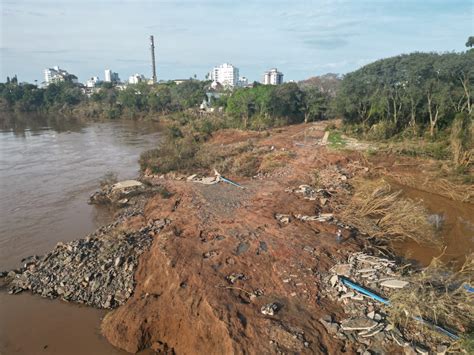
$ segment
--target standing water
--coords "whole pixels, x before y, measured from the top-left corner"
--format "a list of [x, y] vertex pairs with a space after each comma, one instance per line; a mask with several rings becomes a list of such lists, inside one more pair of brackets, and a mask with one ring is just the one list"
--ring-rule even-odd
[[[159, 138], [156, 125], [131, 122], [117, 122], [99, 123], [82, 126], [72, 122], [62, 123], [62, 127], [53, 129], [49, 124], [39, 125], [35, 120], [35, 126], [29, 125], [19, 128], [2, 127], [0, 134], [0, 271], [18, 267], [22, 258], [35, 254], [41, 255], [52, 249], [57, 242], [81, 238], [101, 225], [111, 221], [113, 215], [106, 209], [87, 205], [88, 196], [97, 189], [102, 176], [111, 171], [117, 173], [119, 179], [135, 178], [138, 173], [138, 157], [142, 151], [155, 146]], [[12, 296], [2, 292], [0, 296], [0, 354], [121, 354], [101, 337], [99, 332], [100, 318], [105, 312], [59, 301], [52, 301], [28, 294]]]
[[474, 251], [474, 205], [453, 200], [436, 194], [397, 184], [392, 184], [395, 190], [402, 189], [402, 196], [415, 200], [420, 200], [426, 208], [430, 214], [428, 220], [436, 231], [434, 236], [440, 243], [441, 247], [438, 248], [432, 245], [424, 245], [409, 241], [396, 243], [395, 247], [398, 252], [406, 258], [414, 260], [426, 266], [431, 262], [434, 257], [440, 257], [440, 260], [456, 268], [460, 267], [464, 262]]

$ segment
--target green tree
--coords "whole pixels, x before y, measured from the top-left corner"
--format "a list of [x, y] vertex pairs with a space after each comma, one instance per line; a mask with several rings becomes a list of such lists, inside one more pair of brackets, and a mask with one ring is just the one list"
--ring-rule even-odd
[[302, 90], [303, 95], [302, 104], [304, 115], [304, 122], [306, 123], [310, 121], [323, 119], [328, 109], [329, 101], [328, 96], [322, 92], [318, 87], [314, 86], [308, 86]]
[[467, 46], [465, 47], [469, 47], [472, 48], [474, 45], [474, 36], [470, 36], [465, 44]]

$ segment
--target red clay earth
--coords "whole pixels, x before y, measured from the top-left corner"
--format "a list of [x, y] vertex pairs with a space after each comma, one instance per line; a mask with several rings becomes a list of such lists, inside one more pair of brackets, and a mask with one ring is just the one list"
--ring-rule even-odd
[[[337, 196], [322, 206], [319, 201], [309, 201], [284, 189], [310, 182], [311, 170], [334, 166], [346, 169], [348, 175], [366, 173], [363, 169], [356, 169], [362, 157], [356, 153], [349, 154], [331, 151], [325, 147], [308, 145], [324, 135], [324, 126], [300, 125], [272, 131], [269, 137], [256, 133], [230, 131], [218, 132], [210, 144], [228, 144], [254, 138], [256, 145], [288, 150], [295, 153], [287, 165], [263, 177], [250, 179], [235, 178], [245, 189], [222, 183], [207, 186], [202, 184], [153, 177], [150, 182], [165, 185], [174, 195], [169, 199], [157, 196], [150, 199], [145, 208], [143, 220], [135, 219], [132, 224], [137, 228], [157, 219], [166, 218], [172, 221], [163, 231], [156, 235], [151, 249], [141, 256], [140, 264], [135, 276], [137, 284], [134, 294], [126, 304], [107, 315], [102, 324], [102, 332], [113, 345], [131, 352], [149, 348], [159, 352], [183, 354], [224, 354], [239, 353], [260, 354], [280, 352], [289, 353], [356, 353], [356, 345], [332, 337], [317, 319], [330, 314], [336, 319], [343, 317], [340, 306], [320, 295], [322, 278], [334, 264], [352, 252], [363, 249], [364, 240], [352, 237], [344, 230], [342, 244], [336, 241], [337, 225], [292, 219], [289, 224], [282, 224], [275, 219], [276, 213], [314, 215], [320, 212], [332, 212]], [[279, 307], [274, 315], [261, 314], [261, 307], [273, 302]], [[306, 130], [306, 146], [295, 146], [295, 142], [302, 142]]]

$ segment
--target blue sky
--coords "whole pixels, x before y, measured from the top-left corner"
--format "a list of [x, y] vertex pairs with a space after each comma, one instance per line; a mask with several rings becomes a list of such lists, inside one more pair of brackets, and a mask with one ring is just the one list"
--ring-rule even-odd
[[20, 81], [42, 81], [42, 69], [57, 65], [75, 74], [83, 81], [96, 74], [102, 79], [105, 67], [117, 71], [123, 79], [136, 72], [150, 76], [149, 34], [155, 35], [158, 79], [189, 78], [195, 74], [201, 79], [215, 65], [226, 62], [236, 65], [242, 75], [258, 81], [265, 70], [275, 66], [285, 74], [285, 80], [298, 80], [329, 72], [346, 73], [379, 58], [417, 51], [463, 51], [467, 37], [474, 34], [474, 0], [332, 0], [286, 0], [171, 0], [167, 1], [123, 0], [0, 0], [1, 11], [0, 68], [0, 81], [4, 81], [7, 75], [18, 74]]

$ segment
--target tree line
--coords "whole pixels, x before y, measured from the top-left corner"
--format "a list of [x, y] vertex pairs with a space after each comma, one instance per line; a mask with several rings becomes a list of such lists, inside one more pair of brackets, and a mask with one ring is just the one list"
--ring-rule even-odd
[[378, 129], [383, 136], [387, 138], [407, 129], [425, 129], [429, 131], [430, 136], [434, 136], [437, 130], [444, 128], [450, 125], [457, 114], [471, 115], [473, 111], [474, 67], [474, 49], [461, 53], [415, 53], [379, 60], [346, 75], [341, 84], [335, 101], [336, 111], [348, 123], [362, 126], [362, 130]]
[[[121, 90], [109, 83], [104, 83], [99, 91], [89, 96], [85, 95], [77, 85], [67, 81], [40, 88], [31, 84], [20, 84], [16, 78], [0, 84], [0, 109], [24, 111], [45, 111], [76, 107], [92, 108], [90, 115], [101, 114], [111, 118], [149, 114], [166, 115], [191, 109], [197, 111], [200, 104], [210, 96], [212, 105], [223, 109], [214, 111], [239, 123], [240, 128], [261, 129], [279, 125], [291, 124], [340, 116], [347, 123], [364, 132], [369, 132], [378, 138], [387, 138], [407, 130], [419, 135], [426, 130], [432, 137], [439, 130], [451, 125], [456, 115], [462, 113], [468, 116], [473, 115], [474, 60], [474, 49], [459, 53], [414, 53], [378, 60], [340, 78], [334, 74], [313, 78], [297, 83], [287, 83], [276, 86], [254, 83], [253, 87], [240, 88], [230, 91], [213, 92], [209, 82], [190, 79], [180, 84], [172, 82], [150, 85], [143, 83], [128, 86]], [[466, 45], [474, 41], [471, 37]]]
[[89, 96], [76, 84], [71, 81], [66, 81], [50, 84], [42, 89], [35, 85], [27, 83], [19, 83], [14, 80], [7, 80], [7, 83], [0, 83], [0, 96], [1, 108], [5, 110], [25, 112], [45, 112], [82, 106], [101, 107], [102, 111], [114, 118], [125, 112], [132, 116], [136, 113], [155, 112], [165, 114], [198, 106], [205, 96], [205, 83], [197, 80], [190, 80], [178, 85], [174, 83], [161, 84], [152, 86], [142, 83], [130, 85], [123, 89], [119, 89], [110, 83], [102, 83], [98, 91], [93, 93]]

